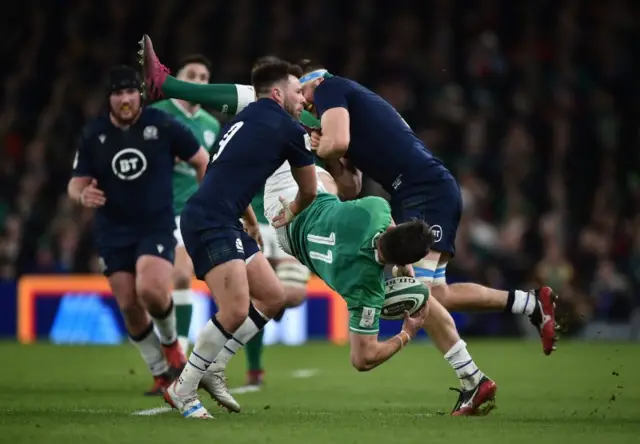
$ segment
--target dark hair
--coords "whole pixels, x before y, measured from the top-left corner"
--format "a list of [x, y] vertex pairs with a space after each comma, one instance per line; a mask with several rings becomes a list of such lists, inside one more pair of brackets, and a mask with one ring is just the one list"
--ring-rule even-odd
[[382, 255], [385, 262], [390, 264], [401, 265], [413, 264], [426, 256], [435, 239], [430, 226], [423, 221], [418, 219], [413, 219], [407, 222], [402, 223], [391, 229], [383, 233], [379, 240], [378, 244]]
[[322, 64], [315, 62], [312, 61], [308, 59], [302, 59], [295, 64], [300, 67], [301, 70], [303, 75], [316, 70], [325, 68]]
[[199, 64], [204, 65], [210, 73], [212, 69], [212, 63], [209, 58], [202, 54], [190, 54], [181, 59], [180, 60], [176, 68], [176, 72], [181, 71], [186, 65], [193, 64]]
[[267, 94], [270, 88], [276, 83], [282, 81], [287, 81], [290, 75], [297, 77], [301, 76], [300, 68], [276, 57], [269, 56], [258, 59], [251, 73], [251, 80], [258, 96]]
[[263, 56], [259, 58], [254, 62], [252, 67], [252, 71], [256, 69], [260, 68], [266, 65], [278, 63], [283, 62], [287, 62], [282, 59], [276, 56], [268, 55], [267, 56]]

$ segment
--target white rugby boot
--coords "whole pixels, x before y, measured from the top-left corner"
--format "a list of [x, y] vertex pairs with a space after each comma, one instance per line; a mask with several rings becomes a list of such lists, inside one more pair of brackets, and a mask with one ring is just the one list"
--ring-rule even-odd
[[186, 396], [183, 396], [177, 393], [176, 386], [176, 382], [174, 382], [164, 391], [164, 399], [171, 407], [179, 411], [184, 418], [205, 419], [213, 419], [213, 417], [201, 403], [196, 392], [194, 392]]
[[[240, 413], [241, 409], [241, 406], [234, 398], [229, 391], [227, 384], [227, 379], [224, 374], [224, 368], [220, 369], [213, 369], [211, 368], [206, 371], [201, 380], [199, 387], [205, 390], [220, 406], [225, 408], [230, 412]], [[216, 364], [214, 363], [212, 367]]]

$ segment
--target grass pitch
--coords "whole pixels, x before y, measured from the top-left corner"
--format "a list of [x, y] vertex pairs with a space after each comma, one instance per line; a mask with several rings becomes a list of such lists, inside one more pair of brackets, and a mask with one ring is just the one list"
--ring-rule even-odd
[[[142, 393], [150, 384], [150, 377], [133, 347], [69, 347], [43, 344], [28, 346], [0, 342], [0, 401], [0, 443], [61, 443], [149, 444], [190, 442], [307, 444], [472, 442], [476, 444], [515, 443], [637, 443], [640, 432], [640, 345], [603, 343], [561, 343], [557, 352], [545, 358], [537, 342], [470, 341], [470, 350], [480, 368], [498, 383], [497, 408], [488, 417], [454, 418], [447, 416], [457, 397], [447, 387], [459, 385], [453, 372], [434, 348], [427, 343], [413, 343], [391, 361], [368, 373], [358, 373], [350, 367], [348, 348], [315, 343], [300, 347], [269, 347], [266, 351], [267, 384], [261, 392], [236, 395], [244, 410], [239, 415], [222, 412], [207, 398], [201, 397], [217, 419], [213, 421], [184, 420], [176, 411], [139, 416], [133, 413], [166, 406], [160, 398], [143, 398]], [[244, 380], [244, 356], [234, 358], [228, 372], [230, 387], [240, 386]]]

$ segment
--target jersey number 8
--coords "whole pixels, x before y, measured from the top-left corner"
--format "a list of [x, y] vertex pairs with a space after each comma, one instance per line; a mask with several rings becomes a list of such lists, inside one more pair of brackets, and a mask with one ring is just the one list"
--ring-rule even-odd
[[216, 160], [222, 153], [227, 144], [229, 143], [232, 138], [244, 124], [243, 120], [238, 122], [234, 123], [224, 135], [221, 139], [218, 144], [218, 149], [211, 159], [211, 163], [215, 162]]

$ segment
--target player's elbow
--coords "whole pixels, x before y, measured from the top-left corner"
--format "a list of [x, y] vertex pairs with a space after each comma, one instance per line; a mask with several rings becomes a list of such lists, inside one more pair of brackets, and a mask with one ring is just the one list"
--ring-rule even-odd
[[327, 145], [325, 149], [318, 149], [317, 153], [319, 157], [330, 160], [331, 159], [339, 159], [345, 156], [349, 145], [349, 135], [340, 135], [342, 136], [337, 136], [331, 139], [331, 143]]
[[358, 353], [351, 353], [351, 364], [356, 370], [360, 372], [364, 372], [369, 371], [375, 367], [375, 356], [372, 356], [371, 353], [362, 352]]

